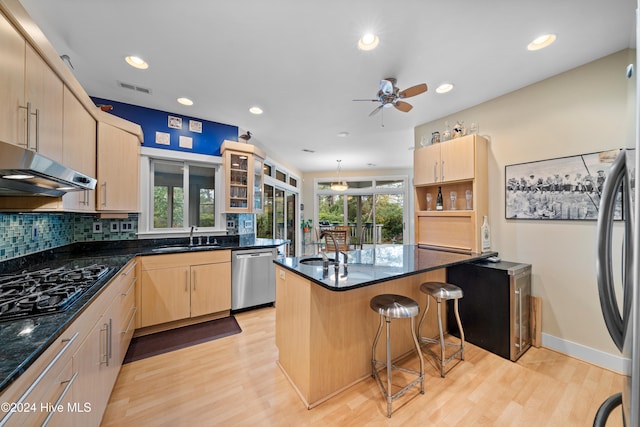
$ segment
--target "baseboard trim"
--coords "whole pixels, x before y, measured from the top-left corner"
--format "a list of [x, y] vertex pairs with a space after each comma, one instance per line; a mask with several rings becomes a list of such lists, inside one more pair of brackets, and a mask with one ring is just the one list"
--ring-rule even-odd
[[566, 340], [544, 333], [542, 333], [542, 346], [567, 355], [618, 373], [623, 375], [629, 371], [629, 365], [630, 361], [620, 355], [616, 355], [608, 353]]

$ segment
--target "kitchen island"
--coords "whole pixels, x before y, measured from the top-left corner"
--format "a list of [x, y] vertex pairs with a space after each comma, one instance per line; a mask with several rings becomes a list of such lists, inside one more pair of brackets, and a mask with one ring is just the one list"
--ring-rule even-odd
[[[426, 281], [445, 281], [447, 267], [488, 257], [496, 253], [466, 254], [425, 249], [412, 245], [396, 245], [349, 252], [347, 273], [342, 263], [337, 272], [332, 265], [326, 272], [320, 262], [305, 263], [305, 258], [282, 258], [276, 261], [276, 342], [279, 352], [279, 365], [307, 407], [312, 408], [359, 381], [371, 375], [371, 347], [380, 317], [368, 306], [372, 297], [385, 293], [401, 294], [419, 302], [421, 313], [425, 306], [426, 298], [419, 290], [420, 284]], [[412, 350], [413, 342], [406, 321], [392, 322], [392, 356], [395, 361]], [[430, 310], [421, 333], [427, 336], [438, 335], [436, 310]], [[384, 346], [379, 346], [378, 358], [383, 359]], [[443, 322], [447, 318], [443, 312]]]

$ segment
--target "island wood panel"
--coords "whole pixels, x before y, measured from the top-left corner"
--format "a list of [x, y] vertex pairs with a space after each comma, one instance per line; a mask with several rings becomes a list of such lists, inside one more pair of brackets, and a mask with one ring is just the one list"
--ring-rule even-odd
[[[426, 305], [426, 296], [419, 291], [420, 284], [426, 281], [445, 281], [446, 275], [444, 268], [343, 292], [330, 291], [288, 270], [277, 268], [276, 313], [276, 341], [279, 351], [279, 364], [308, 408], [315, 406], [357, 382], [371, 375], [371, 353], [373, 340], [379, 324], [379, 317], [370, 307], [370, 301], [374, 296], [385, 293], [394, 293], [410, 297], [418, 302], [422, 312]], [[413, 351], [414, 344], [410, 334], [410, 325], [407, 319], [392, 320], [392, 358], [396, 360]], [[422, 332], [428, 336], [434, 337], [438, 333], [435, 307], [433, 303]], [[384, 334], [378, 346], [377, 359], [385, 359]], [[418, 316], [415, 320], [417, 330]]]

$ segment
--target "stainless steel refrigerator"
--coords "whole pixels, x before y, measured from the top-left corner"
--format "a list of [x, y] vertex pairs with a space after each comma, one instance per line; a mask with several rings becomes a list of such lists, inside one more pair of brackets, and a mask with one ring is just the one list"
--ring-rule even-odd
[[[627, 77], [635, 79], [636, 85], [636, 100], [633, 115], [635, 119], [635, 134], [628, 147], [620, 152], [610, 169], [603, 187], [599, 211], [597, 230], [598, 239], [596, 267], [600, 303], [606, 326], [614, 342], [622, 354], [625, 364], [624, 372], [625, 380], [621, 392], [610, 397], [599, 407], [594, 420], [594, 426], [604, 426], [611, 411], [622, 404], [623, 425], [635, 427], [640, 426], [640, 321], [639, 280], [640, 228], [636, 219], [640, 216], [640, 203], [635, 202], [639, 196], [639, 188], [635, 184], [635, 171], [639, 170], [638, 142], [640, 102], [637, 73], [632, 64], [627, 70]], [[614, 231], [613, 223], [622, 210], [624, 220], [622, 244], [622, 266], [613, 263], [612, 242]], [[617, 294], [613, 276], [619, 273], [622, 287]], [[640, 39], [638, 35], [638, 10], [636, 10], [636, 45]], [[622, 298], [622, 303], [618, 304], [617, 295]]]

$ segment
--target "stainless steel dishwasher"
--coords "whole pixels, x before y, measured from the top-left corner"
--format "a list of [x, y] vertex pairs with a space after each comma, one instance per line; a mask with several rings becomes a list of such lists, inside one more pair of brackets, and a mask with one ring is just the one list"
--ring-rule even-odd
[[275, 302], [275, 266], [273, 262], [277, 253], [276, 247], [271, 249], [257, 249], [232, 251], [232, 310], [236, 310], [268, 304]]

